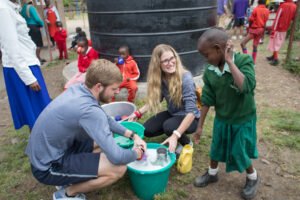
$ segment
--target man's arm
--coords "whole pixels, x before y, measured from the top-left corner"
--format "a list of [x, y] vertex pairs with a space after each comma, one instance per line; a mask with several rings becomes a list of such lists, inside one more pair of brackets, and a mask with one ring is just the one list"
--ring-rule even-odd
[[80, 125], [88, 135], [92, 138], [105, 154], [110, 162], [116, 165], [126, 164], [133, 161], [137, 159], [137, 154], [134, 150], [124, 149], [118, 146], [114, 140], [106, 114], [98, 107], [94, 106], [85, 110], [80, 119], [79, 122]]

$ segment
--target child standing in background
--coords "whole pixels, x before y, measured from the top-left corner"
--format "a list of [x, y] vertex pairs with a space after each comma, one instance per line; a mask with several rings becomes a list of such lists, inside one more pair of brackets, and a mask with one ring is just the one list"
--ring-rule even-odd
[[285, 40], [287, 31], [289, 28], [291, 21], [293, 21], [295, 17], [296, 11], [296, 4], [292, 1], [294, 0], [285, 0], [285, 2], [281, 4], [278, 10], [277, 10], [275, 19], [272, 26], [272, 31], [269, 42], [268, 46], [268, 50], [274, 53], [273, 54], [272, 56], [267, 57], [267, 60], [270, 61], [270, 64], [275, 66], [279, 64], [278, 53]]
[[95, 60], [99, 58], [98, 52], [88, 45], [88, 41], [86, 37], [82, 37], [78, 39], [77, 43], [78, 49], [77, 47], [78, 59], [78, 71], [67, 83], [64, 88], [66, 89], [72, 85], [76, 84], [77, 83], [82, 83], [85, 81], [85, 77], [86, 71], [94, 59]]
[[248, 54], [233, 53], [233, 46], [226, 32], [218, 29], [210, 29], [202, 34], [198, 42], [198, 50], [207, 60], [209, 64], [206, 68], [203, 76], [204, 86], [202, 92], [201, 101], [203, 105], [201, 111], [201, 115], [197, 130], [194, 135], [195, 142], [198, 143], [202, 132], [205, 119], [210, 107], [214, 106], [216, 114], [214, 121], [213, 133], [210, 154], [210, 164], [208, 169], [205, 174], [196, 178], [194, 184], [197, 187], [204, 187], [211, 183], [218, 182], [218, 162], [226, 162], [226, 172], [237, 171], [241, 173], [246, 171], [246, 182], [241, 194], [244, 199], [251, 199], [255, 197], [258, 189], [260, 179], [252, 163], [251, 159], [259, 158], [256, 143], [257, 138], [256, 133], [256, 108], [254, 96], [254, 91], [256, 84], [254, 66], [252, 59]]
[[234, 40], [238, 39], [237, 38], [237, 31], [239, 28], [240, 32], [239, 39], [241, 39], [243, 38], [243, 34], [244, 22], [247, 9], [249, 7], [249, 3], [248, 0], [234, 0], [233, 8], [232, 13], [234, 17], [234, 23], [233, 28], [234, 26], [234, 32], [232, 38]]
[[269, 15], [269, 11], [266, 7], [265, 4], [265, 0], [259, 0], [258, 3], [259, 4], [253, 11], [249, 19], [249, 31], [247, 35], [240, 44], [242, 49], [243, 53], [248, 54], [246, 46], [249, 41], [253, 39], [253, 48], [252, 57], [255, 64], [257, 53], [257, 48], [262, 37], [264, 33], [266, 23], [268, 19]]
[[64, 28], [63, 30], [62, 24], [61, 22], [57, 22], [57, 25], [58, 29], [55, 34], [54, 37], [54, 39], [56, 43], [57, 47], [59, 51], [59, 58], [61, 61], [64, 57], [64, 59], [68, 59], [67, 46], [66, 44], [67, 32]]
[[117, 61], [117, 65], [119, 68], [123, 76], [123, 81], [120, 86], [120, 89], [125, 88], [128, 90], [128, 101], [133, 103], [138, 89], [137, 85], [137, 81], [140, 75], [140, 72], [138, 66], [136, 62], [130, 54], [129, 51], [129, 47], [125, 45], [119, 48], [119, 53], [120, 57]]

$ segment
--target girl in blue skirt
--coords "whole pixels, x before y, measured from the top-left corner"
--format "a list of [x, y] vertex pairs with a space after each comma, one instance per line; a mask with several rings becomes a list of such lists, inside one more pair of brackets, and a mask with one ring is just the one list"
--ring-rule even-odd
[[28, 33], [29, 31], [25, 20], [19, 13], [17, 5], [8, 0], [4, 0], [0, 2], [0, 44], [2, 53], [3, 69], [4, 78], [9, 102], [10, 106], [15, 129], [19, 129], [24, 125], [28, 125], [31, 130], [40, 112], [47, 106], [50, 101], [50, 98], [39, 66], [40, 63], [35, 54], [36, 48]]

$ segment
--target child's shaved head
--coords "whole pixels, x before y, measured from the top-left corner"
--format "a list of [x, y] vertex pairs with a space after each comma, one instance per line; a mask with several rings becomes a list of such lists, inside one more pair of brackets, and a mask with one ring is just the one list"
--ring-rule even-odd
[[198, 41], [198, 51], [206, 58], [207, 62], [215, 66], [220, 66], [224, 64], [225, 54], [225, 50], [227, 42], [229, 39], [229, 37], [226, 32], [222, 29], [217, 28], [213, 28], [206, 31], [202, 34]]
[[199, 48], [199, 47], [205, 44], [211, 47], [217, 45], [221, 46], [221, 47], [225, 46], [229, 38], [228, 34], [226, 33], [224, 29], [218, 28], [214, 28], [206, 31], [201, 35], [198, 41], [198, 50]]

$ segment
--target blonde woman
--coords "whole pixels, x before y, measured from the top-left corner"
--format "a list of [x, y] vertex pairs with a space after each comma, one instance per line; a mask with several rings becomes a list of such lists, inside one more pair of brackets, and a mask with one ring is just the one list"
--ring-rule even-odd
[[[186, 134], [195, 132], [200, 115], [200, 112], [196, 105], [195, 85], [191, 73], [185, 69], [181, 62], [180, 58], [175, 50], [171, 46], [164, 44], [160, 44], [154, 48], [148, 70], [148, 74], [147, 81], [148, 85], [147, 96], [147, 103], [130, 116], [132, 120], [143, 117], [142, 116], [145, 112], [149, 111], [157, 113], [144, 123], [145, 129], [145, 137], [154, 137], [163, 134], [170, 136], [162, 144], [169, 144], [169, 151], [174, 152], [178, 142], [181, 144], [176, 148], [176, 153], [180, 153], [184, 145], [192, 143]], [[161, 107], [161, 103], [164, 98], [167, 103], [167, 110], [158, 113]]]

